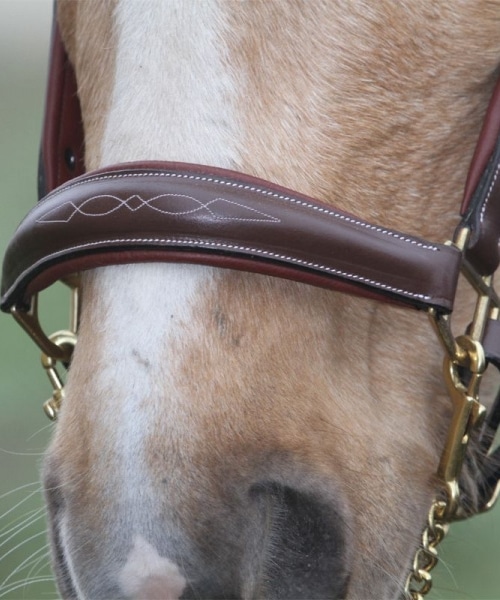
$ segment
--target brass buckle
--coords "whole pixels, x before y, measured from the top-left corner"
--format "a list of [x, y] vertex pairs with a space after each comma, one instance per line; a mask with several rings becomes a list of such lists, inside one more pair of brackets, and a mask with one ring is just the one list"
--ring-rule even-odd
[[[11, 309], [11, 313], [15, 319], [28, 334], [44, 354], [60, 361], [69, 363], [72, 351], [69, 347], [57, 345], [44, 331], [39, 321], [38, 308], [38, 292], [31, 297], [29, 310], [23, 310], [14, 305]], [[73, 276], [62, 280], [71, 290], [70, 313], [70, 318], [69, 331], [76, 335], [78, 326], [79, 312], [79, 276]]]
[[486, 410], [479, 400], [479, 387], [481, 379], [486, 367], [484, 352], [481, 344], [467, 336], [462, 336], [456, 340], [469, 357], [470, 379], [467, 386], [463, 383], [459, 371], [459, 365], [447, 356], [444, 361], [443, 374], [454, 409], [451, 423], [449, 427], [447, 437], [438, 468], [437, 474], [444, 484], [447, 496], [446, 508], [442, 516], [442, 520], [448, 522], [466, 517], [460, 504], [459, 480], [467, 448], [473, 431], [483, 423]]

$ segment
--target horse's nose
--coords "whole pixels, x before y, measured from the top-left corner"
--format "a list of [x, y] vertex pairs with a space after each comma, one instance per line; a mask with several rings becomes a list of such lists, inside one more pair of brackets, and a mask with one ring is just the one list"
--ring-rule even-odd
[[[230, 598], [280, 598], [295, 599], [344, 598], [348, 579], [346, 540], [344, 519], [333, 502], [314, 491], [300, 490], [272, 481], [264, 481], [252, 485], [245, 494], [224, 500], [228, 503], [217, 506], [213, 498], [206, 498], [209, 516], [190, 515], [191, 525], [184, 533], [190, 538], [183, 551], [156, 548], [153, 540], [148, 541], [137, 535], [119, 577], [123, 593], [128, 598], [199, 599]], [[184, 521], [187, 515], [178, 515]]]
[[56, 562], [68, 597], [139, 600], [240, 599], [345, 599], [350, 568], [350, 548], [348, 512], [339, 492], [331, 483], [300, 468], [291, 474], [290, 467], [279, 474], [270, 467], [266, 472], [274, 477], [237, 477], [234, 472], [225, 479], [192, 480], [189, 487], [168, 477], [148, 489], [147, 483], [132, 490], [127, 498], [110, 495], [106, 497], [96, 487], [93, 492], [85, 475], [68, 486], [52, 476], [46, 480]]

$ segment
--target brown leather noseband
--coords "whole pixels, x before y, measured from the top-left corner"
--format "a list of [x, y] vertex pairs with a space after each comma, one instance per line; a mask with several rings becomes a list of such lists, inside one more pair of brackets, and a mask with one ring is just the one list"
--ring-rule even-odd
[[297, 193], [242, 174], [202, 166], [166, 163], [130, 163], [111, 167], [84, 175], [65, 184], [51, 193], [32, 210], [20, 226], [6, 254], [2, 309], [28, 304], [29, 296], [64, 275], [100, 265], [157, 260], [164, 261], [198, 262], [284, 277], [311, 284], [375, 297], [383, 296], [417, 308], [433, 307], [448, 313], [452, 308], [461, 255], [457, 248], [429, 242], [369, 223]]

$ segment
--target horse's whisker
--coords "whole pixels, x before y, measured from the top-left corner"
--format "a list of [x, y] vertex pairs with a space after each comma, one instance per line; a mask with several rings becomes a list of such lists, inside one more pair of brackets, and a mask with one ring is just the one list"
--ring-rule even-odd
[[42, 583], [48, 583], [53, 581], [53, 578], [49, 577], [38, 577], [30, 580], [26, 580], [22, 582], [16, 582], [10, 585], [5, 589], [0, 589], [0, 597], [3, 597], [15, 591], [24, 587], [27, 587], [31, 585]]
[[10, 514], [35, 495], [41, 491], [39, 490], [35, 490], [26, 496], [20, 501], [15, 505], [9, 509], [4, 513], [0, 516], [0, 521], [4, 520], [6, 516]]
[[48, 423], [50, 424], [45, 425], [36, 431], [27, 438], [28, 443], [30, 441], [38, 435], [48, 429], [53, 429], [54, 426], [53, 423]]
[[2, 533], [0, 537], [5, 538], [5, 536], [9, 536], [0, 543], [0, 548], [2, 547], [22, 531], [44, 517], [44, 508], [42, 507], [29, 512], [28, 512], [19, 523], [16, 523], [12, 526], [6, 531]]
[[27, 488], [31, 487], [36, 486], [37, 488], [34, 493], [37, 491], [41, 491], [41, 488], [40, 481], [36, 481], [26, 484], [24, 484], [16, 488], [4, 493], [0, 496], [0, 500]]
[[[50, 553], [50, 549], [45, 545], [35, 551], [27, 558], [20, 563], [14, 570], [10, 572], [6, 579], [0, 584], [0, 589], [2, 589], [13, 577], [15, 575], [24, 569], [31, 568], [31, 569], [36, 568], [40, 561], [44, 559], [49, 557]], [[38, 555], [43, 552], [42, 556], [38, 556]], [[31, 572], [27, 576], [29, 579]]]
[[0, 452], [2, 452], [9, 455], [16, 456], [33, 456], [40, 457], [44, 455], [44, 451], [30, 452], [24, 452], [14, 451], [3, 448], [0, 447]]
[[5, 560], [7, 557], [20, 548], [24, 545], [37, 538], [43, 535], [47, 535], [45, 531], [41, 531], [29, 537], [24, 539], [19, 543], [12, 547], [6, 552], [1, 556], [0, 561]]

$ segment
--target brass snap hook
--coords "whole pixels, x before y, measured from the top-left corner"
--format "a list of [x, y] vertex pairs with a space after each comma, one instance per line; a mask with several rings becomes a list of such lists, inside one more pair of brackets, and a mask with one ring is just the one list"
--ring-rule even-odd
[[[43, 367], [46, 372], [52, 386], [53, 392], [51, 398], [44, 403], [43, 407], [46, 414], [52, 421], [56, 421], [64, 396], [64, 383], [56, 368], [58, 360], [55, 358], [42, 352], [41, 361]], [[76, 334], [67, 330], [53, 333], [49, 338], [52, 343], [63, 350], [65, 355], [71, 357], [72, 353], [77, 341]]]

